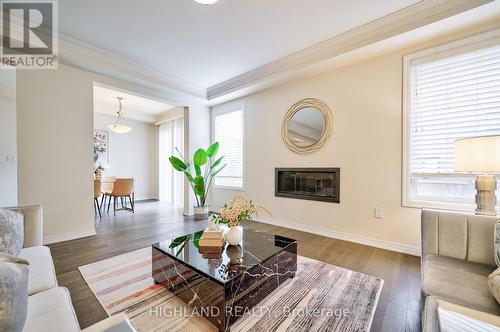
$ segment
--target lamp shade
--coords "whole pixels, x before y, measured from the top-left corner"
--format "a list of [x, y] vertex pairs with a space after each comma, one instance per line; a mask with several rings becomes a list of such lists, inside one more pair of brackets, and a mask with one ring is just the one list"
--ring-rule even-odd
[[214, 4], [219, 0], [194, 0], [198, 3], [208, 5]]
[[500, 172], [500, 136], [485, 136], [481, 137], [475, 137], [457, 140], [456, 139], [454, 147], [455, 167], [455, 171], [462, 172]]
[[124, 133], [128, 133], [132, 128], [130, 127], [117, 124], [111, 124], [113, 125], [108, 125], [108, 128], [112, 131], [119, 134]]

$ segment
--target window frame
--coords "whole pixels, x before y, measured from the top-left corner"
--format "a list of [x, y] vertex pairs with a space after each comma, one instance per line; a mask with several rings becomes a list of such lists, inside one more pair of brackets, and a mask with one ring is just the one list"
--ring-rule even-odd
[[[411, 69], [413, 64], [418, 64], [437, 60], [476, 49], [495, 45], [500, 43], [500, 29], [497, 28], [486, 32], [432, 47], [403, 56], [402, 122], [402, 206], [413, 208], [427, 208], [446, 209], [464, 211], [473, 211], [477, 205], [464, 203], [436, 201], [425, 197], [419, 198], [412, 198], [411, 195], [410, 152], [410, 135], [411, 87]], [[424, 174], [428, 177], [436, 176], [440, 178], [458, 176], [464, 177], [468, 174], [459, 173], [447, 174], [443, 173], [438, 175]], [[475, 178], [476, 174], [471, 174], [471, 178]]]
[[245, 101], [236, 101], [212, 107], [211, 114], [211, 120], [210, 141], [213, 143], [215, 139], [215, 117], [222, 114], [229, 113], [235, 111], [241, 110], [243, 119], [242, 132], [242, 186], [240, 187], [217, 185], [215, 181], [212, 188], [217, 189], [229, 190], [236, 191], [246, 191], [246, 174], [245, 170], [246, 166], [245, 161], [246, 163], [246, 138], [245, 127], [246, 121], [245, 116], [246, 112], [245, 109], [246, 105]]

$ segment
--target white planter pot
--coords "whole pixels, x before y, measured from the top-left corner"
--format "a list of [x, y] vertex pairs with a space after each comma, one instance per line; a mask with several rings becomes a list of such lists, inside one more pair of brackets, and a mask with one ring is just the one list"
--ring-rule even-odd
[[241, 243], [243, 235], [243, 231], [242, 227], [238, 226], [232, 226], [234, 227], [230, 227], [226, 234], [226, 241], [231, 245], [235, 245], [235, 246]]
[[209, 209], [208, 205], [202, 207], [194, 206], [194, 216], [195, 220], [201, 220], [208, 219], [208, 215]]

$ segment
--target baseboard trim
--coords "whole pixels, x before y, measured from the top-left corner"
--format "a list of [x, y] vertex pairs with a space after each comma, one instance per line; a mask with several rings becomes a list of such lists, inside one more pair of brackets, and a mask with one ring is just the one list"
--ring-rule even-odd
[[160, 200], [156, 198], [144, 198], [142, 199], [137, 199], [136, 198], [135, 203], [142, 203], [157, 202]]
[[420, 247], [382, 240], [364, 236], [341, 232], [331, 230], [320, 227], [300, 224], [287, 221], [275, 218], [266, 217], [262, 217], [255, 220], [264, 223], [305, 232], [337, 239], [356, 243], [378, 248], [402, 253], [420, 257], [421, 253]]
[[57, 243], [65, 241], [72, 240], [85, 237], [96, 235], [96, 232], [94, 228], [91, 229], [82, 231], [66, 233], [54, 235], [46, 236], [44, 236], [43, 241], [44, 245]]

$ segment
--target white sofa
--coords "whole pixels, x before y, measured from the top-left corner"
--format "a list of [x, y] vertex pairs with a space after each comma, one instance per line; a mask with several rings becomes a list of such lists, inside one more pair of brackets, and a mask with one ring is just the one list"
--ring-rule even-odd
[[[28, 306], [26, 319], [23, 332], [81, 331], [71, 300], [70, 293], [66, 288], [58, 286], [55, 270], [49, 248], [43, 245], [43, 219], [41, 206], [23, 206], [7, 208], [22, 213], [24, 217], [24, 247], [18, 257], [29, 261], [28, 290]], [[108, 318], [89, 327], [83, 331], [92, 332], [112, 331], [117, 332], [135, 332], [125, 314], [119, 314]]]

